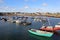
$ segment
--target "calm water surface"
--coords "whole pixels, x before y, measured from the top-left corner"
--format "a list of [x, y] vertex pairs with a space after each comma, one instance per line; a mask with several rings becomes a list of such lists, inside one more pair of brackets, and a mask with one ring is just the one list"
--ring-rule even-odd
[[[27, 31], [27, 30], [31, 28], [38, 29], [42, 26], [42, 23], [37, 21], [32, 21], [34, 20], [29, 18], [28, 21], [32, 22], [32, 25], [26, 26], [21, 25], [13, 23], [8, 22], [0, 21], [0, 40], [59, 40], [60, 39], [60, 35], [59, 34], [55, 34], [50, 38], [46, 37], [42, 37], [31, 34]], [[60, 19], [58, 18], [49, 18], [50, 20], [51, 25], [53, 26], [57, 24], [59, 21], [60, 23]], [[45, 24], [48, 25], [48, 24], [49, 23]]]

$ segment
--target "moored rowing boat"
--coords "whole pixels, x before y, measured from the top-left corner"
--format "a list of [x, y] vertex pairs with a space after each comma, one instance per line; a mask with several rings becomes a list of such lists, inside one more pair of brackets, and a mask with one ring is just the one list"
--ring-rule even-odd
[[40, 30], [32, 29], [27, 31], [31, 32], [30, 33], [40, 36], [50, 37], [54, 34], [51, 32], [44, 31]]

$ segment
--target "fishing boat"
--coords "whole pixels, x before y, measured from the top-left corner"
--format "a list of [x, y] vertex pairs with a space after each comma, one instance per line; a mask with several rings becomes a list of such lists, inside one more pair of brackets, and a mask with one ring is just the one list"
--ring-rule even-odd
[[55, 32], [54, 28], [51, 26], [43, 26], [39, 29], [41, 30], [51, 32]]
[[[43, 26], [39, 29], [42, 30], [52, 32], [56, 33], [57, 30], [60, 30], [60, 23], [57, 23], [59, 24], [54, 26], [56, 27], [48, 26]], [[50, 21], [48, 19], [49, 24], [50, 26]]]
[[[46, 22], [46, 20], [42, 20], [43, 26], [39, 29], [42, 30], [51, 32], [55, 31], [54, 30], [50, 23], [49, 18], [48, 18]], [[49, 25], [50, 26], [44, 26], [47, 21]]]
[[59, 29], [60, 31], [60, 27], [56, 26], [58, 27], [52, 27], [48, 26], [50, 27], [41, 27], [40, 30], [49, 31], [50, 32], [54, 32], [54, 33], [58, 31]]
[[29, 32], [35, 35], [42, 36], [48, 37], [52, 37], [53, 33], [54, 32], [50, 32], [39, 30], [35, 29], [32, 29], [28, 30]]
[[21, 23], [23, 25], [31, 25], [31, 22], [29, 22], [28, 23], [27, 18], [24, 18]]

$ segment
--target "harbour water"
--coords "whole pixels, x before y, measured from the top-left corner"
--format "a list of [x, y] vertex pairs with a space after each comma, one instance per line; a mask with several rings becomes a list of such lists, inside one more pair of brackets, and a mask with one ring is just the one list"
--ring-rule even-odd
[[[29, 33], [28, 30], [32, 28], [37, 29], [39, 29], [42, 25], [42, 23], [38, 21], [35, 21], [29, 17], [28, 21], [32, 22], [32, 24], [27, 26], [25, 26], [18, 24], [9, 22], [5, 22], [0, 20], [0, 40], [60, 40], [60, 35], [58, 34], [54, 34], [51, 38], [38, 36], [34, 35]], [[60, 22], [60, 18], [51, 18], [53, 17], [49, 18], [51, 25], [51, 26], [55, 27], [54, 26], [59, 23], [57, 22]], [[48, 25], [48, 24], [49, 23], [45, 24]], [[59, 32], [60, 32], [60, 31], [59, 30]]]

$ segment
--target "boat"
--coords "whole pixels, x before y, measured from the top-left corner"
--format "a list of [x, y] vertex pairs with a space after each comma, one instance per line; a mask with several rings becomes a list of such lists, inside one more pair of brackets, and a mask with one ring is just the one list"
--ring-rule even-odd
[[5, 18], [3, 18], [0, 20], [7, 21], [7, 19]]
[[57, 26], [56, 24], [55, 27], [50, 26], [50, 22], [48, 21], [49, 22], [49, 26], [43, 26], [39, 29], [42, 30], [52, 32], [56, 33], [57, 30], [60, 30], [60, 24], [59, 22]]
[[51, 37], [52, 37], [53, 33], [54, 32], [50, 32], [39, 30], [35, 29], [31, 29], [27, 31], [31, 32], [30, 33], [40, 36]]
[[7, 21], [12, 23], [16, 23], [16, 20], [7, 20]]
[[16, 20], [17, 25], [18, 24], [22, 22], [21, 20]]
[[41, 18], [34, 18], [34, 21], [41, 21]]
[[49, 26], [45, 27], [47, 26], [41, 26], [43, 27], [39, 28], [47, 31], [55, 31], [60, 30], [60, 24], [59, 22], [56, 26], [55, 24], [55, 27]]
[[48, 20], [42, 23], [44, 23], [48, 22], [49, 25], [47, 26], [43, 26], [46, 24], [42, 24], [44, 25], [39, 29], [41, 30], [49, 32], [51, 32], [55, 33], [55, 29], [54, 31], [55, 28], [53, 26], [52, 27], [50, 23], [49, 18], [46, 19]]
[[55, 32], [54, 28], [51, 26], [43, 26], [39, 29], [41, 30], [51, 32]]
[[21, 22], [22, 25], [31, 25], [31, 22]]
[[24, 18], [21, 22], [22, 25], [31, 25], [31, 22], [29, 22], [28, 23], [27, 18]]
[[38, 40], [52, 40], [52, 38], [50, 37], [46, 37], [34, 35], [30, 33], [29, 36], [29, 37], [34, 38]]
[[57, 32], [55, 33], [59, 33], [60, 35], [60, 21], [56, 26], [55, 24], [55, 29], [53, 29]]

